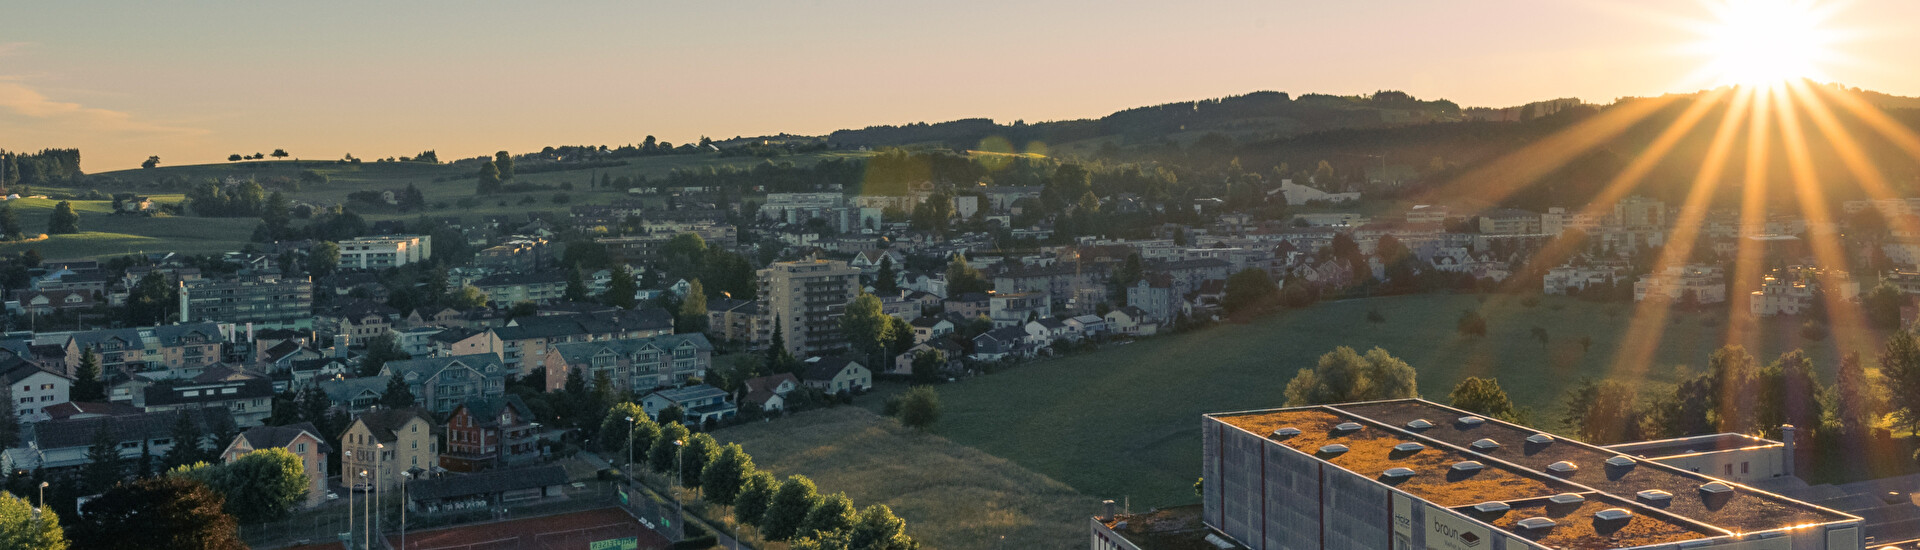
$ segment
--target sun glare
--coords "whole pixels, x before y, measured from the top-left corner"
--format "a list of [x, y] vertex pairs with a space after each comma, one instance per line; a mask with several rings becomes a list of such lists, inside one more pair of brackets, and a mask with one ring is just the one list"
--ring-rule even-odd
[[1721, 85], [1774, 87], [1791, 80], [1824, 78], [1817, 65], [1833, 56], [1829, 49], [1835, 40], [1834, 33], [1821, 27], [1831, 13], [1808, 0], [1720, 0], [1709, 4], [1717, 19], [1705, 25], [1699, 48], [1711, 65], [1705, 70]]

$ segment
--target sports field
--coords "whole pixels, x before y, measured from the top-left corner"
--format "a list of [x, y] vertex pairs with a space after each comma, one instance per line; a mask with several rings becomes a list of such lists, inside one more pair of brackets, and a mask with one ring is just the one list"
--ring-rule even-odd
[[635, 536], [640, 550], [663, 550], [673, 547], [667, 538], [642, 525], [635, 517], [620, 508], [604, 508], [588, 511], [484, 524], [469, 525], [407, 534], [404, 548], [398, 535], [387, 536], [387, 543], [392, 549], [411, 550], [587, 550], [592, 542]]

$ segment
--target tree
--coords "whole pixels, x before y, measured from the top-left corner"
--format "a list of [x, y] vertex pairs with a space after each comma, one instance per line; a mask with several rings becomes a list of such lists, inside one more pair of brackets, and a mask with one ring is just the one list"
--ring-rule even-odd
[[856, 524], [857, 512], [849, 498], [843, 492], [821, 497], [807, 513], [795, 536], [800, 537], [810, 537], [851, 531]]
[[956, 254], [949, 263], [946, 272], [948, 296], [953, 297], [972, 292], [985, 292], [992, 289], [992, 284], [978, 269], [971, 266], [963, 255]]
[[157, 325], [164, 324], [178, 297], [176, 288], [170, 286], [166, 275], [158, 271], [153, 271], [141, 277], [129, 291], [127, 299], [127, 315], [130, 323], [137, 325]]
[[47, 550], [65, 550], [68, 546], [58, 517], [49, 510], [38, 510], [24, 497], [16, 498], [10, 493], [0, 492], [0, 548]]
[[385, 407], [397, 409], [411, 407], [417, 400], [402, 376], [396, 375], [391, 377], [380, 399], [380, 404]]
[[197, 481], [221, 494], [225, 501], [224, 509], [242, 522], [250, 524], [281, 519], [307, 497], [308, 483], [301, 457], [283, 448], [271, 447], [249, 452], [226, 464], [195, 463], [173, 469], [166, 475]]
[[481, 308], [487, 305], [489, 297], [485, 292], [471, 285], [463, 285], [448, 295], [448, 306], [458, 309], [470, 310]]
[[238, 154], [231, 154], [226, 158], [230, 162], [235, 162], [243, 160], [242, 155]]
[[775, 493], [779, 487], [779, 483], [771, 473], [760, 471], [755, 471], [743, 478], [738, 492], [732, 503], [734, 516], [739, 523], [745, 525], [757, 525], [761, 523]]
[[86, 452], [88, 462], [82, 469], [82, 480], [89, 491], [104, 491], [122, 480], [125, 474], [119, 449], [119, 440], [113, 433], [110, 422], [102, 421], [97, 428], [91, 445]]
[[654, 472], [671, 475], [676, 475], [680, 446], [684, 445], [690, 433], [685, 426], [678, 422], [663, 422], [660, 436], [653, 441], [648, 453], [648, 459], [649, 465]]
[[800, 366], [800, 362], [793, 354], [786, 344], [783, 334], [783, 330], [779, 320], [775, 318], [770, 344], [766, 351], [767, 355], [767, 369], [773, 373], [787, 373], [796, 372]]
[[702, 475], [705, 468], [720, 454], [720, 445], [711, 435], [704, 433], [690, 435], [681, 447], [678, 467], [681, 485], [688, 487], [700, 488], [704, 479]]
[[1378, 347], [1371, 349], [1363, 356], [1349, 347], [1341, 346], [1321, 356], [1314, 368], [1300, 370], [1284, 389], [1288, 406], [1298, 406], [1417, 397], [1417, 373], [1411, 366]]
[[874, 292], [879, 295], [892, 296], [898, 295], [900, 291], [896, 273], [890, 255], [883, 255], [875, 275], [874, 285]]
[[239, 539], [236, 519], [222, 511], [224, 501], [220, 494], [200, 482], [178, 477], [159, 477], [120, 486], [106, 492], [86, 505], [82, 516], [73, 528], [73, 543], [76, 548], [112, 550], [243, 550], [248, 547]]
[[1456, 323], [1456, 329], [1458, 333], [1464, 336], [1485, 336], [1487, 332], [1487, 325], [1486, 321], [1477, 311], [1471, 310], [1464, 310]]
[[595, 440], [599, 446], [599, 450], [609, 456], [625, 456], [637, 423], [653, 423], [639, 404], [632, 402], [620, 402], [612, 405], [603, 419]]
[[1821, 398], [1825, 392], [1815, 377], [1812, 362], [1802, 350], [1796, 349], [1783, 354], [1774, 362], [1760, 371], [1758, 383], [1759, 389], [1753, 397], [1757, 400], [1757, 428], [1764, 436], [1776, 439], [1782, 437], [1781, 424], [1791, 424], [1800, 429], [1800, 435], [1811, 435], [1811, 430], [1817, 429], [1824, 414]]
[[699, 279], [690, 280], [690, 289], [680, 305], [675, 325], [675, 333], [704, 333], [708, 324], [707, 309], [707, 301], [704, 287]]
[[630, 269], [624, 265], [617, 265], [612, 268], [611, 279], [606, 290], [601, 297], [607, 304], [624, 309], [631, 309], [636, 306], [639, 288]]
[[1468, 377], [1460, 382], [1449, 394], [1449, 404], [1454, 407], [1490, 417], [1512, 422], [1518, 422], [1519, 418], [1518, 412], [1495, 378]]
[[907, 550], [918, 547], [905, 532], [905, 521], [895, 515], [889, 507], [883, 504], [873, 504], [861, 510], [849, 535], [849, 544], [851, 548], [885, 550]]
[[83, 351], [80, 362], [75, 374], [75, 380], [70, 390], [70, 400], [82, 402], [97, 402], [105, 400], [104, 388], [101, 378], [101, 370], [98, 356], [90, 346]]
[[1733, 433], [1754, 433], [1757, 420], [1757, 410], [1755, 399], [1758, 387], [1759, 370], [1753, 357], [1740, 346], [1730, 345], [1715, 351], [1709, 358], [1708, 375], [1711, 381], [1709, 403], [1715, 413], [1715, 418], [1719, 431]]
[[923, 431], [937, 421], [942, 413], [938, 393], [930, 386], [922, 385], [912, 387], [906, 392], [890, 398], [889, 408], [893, 411], [903, 425]]
[[0, 384], [0, 405], [6, 405], [0, 408], [0, 448], [11, 448], [19, 444], [20, 420], [11, 389], [11, 384]]
[[760, 526], [763, 537], [773, 541], [784, 541], [798, 536], [808, 514], [820, 500], [815, 484], [808, 478], [800, 475], [792, 475], [787, 478], [773, 495], [764, 513]]
[[285, 150], [280, 148], [277, 148], [272, 151], [271, 156], [277, 159], [282, 159], [288, 157], [289, 153]]
[[1637, 394], [1631, 386], [1615, 380], [1599, 383], [1584, 377], [1575, 387], [1570, 389], [1562, 400], [1566, 407], [1562, 420], [1563, 426], [1583, 441], [1598, 445], [1612, 444], [1635, 439], [1639, 436], [1636, 420], [1638, 412], [1636, 408]]
[[486, 195], [498, 192], [502, 185], [501, 173], [495, 161], [490, 160], [483, 163], [478, 171], [476, 187], [476, 195]]
[[590, 295], [579, 266], [575, 265], [569, 268], [563, 299], [570, 302], [586, 302]]
[[163, 468], [168, 470], [209, 459], [203, 455], [201, 447], [205, 435], [198, 424], [187, 414], [183, 412], [178, 414], [170, 436], [174, 443], [162, 457]]
[[156, 156], [151, 156], [140, 165], [144, 169], [149, 169], [156, 168], [160, 163], [160, 157]]
[[1863, 308], [1867, 318], [1876, 328], [1885, 329], [1892, 329], [1899, 328], [1901, 323], [1900, 307], [1907, 302], [1906, 298], [1896, 286], [1886, 282], [1882, 282], [1862, 297]]
[[515, 176], [514, 158], [505, 150], [496, 152], [493, 163], [495, 164], [499, 172], [499, 179], [502, 181], [511, 181]]
[[1862, 448], [1852, 444], [1864, 442], [1875, 420], [1884, 414], [1884, 403], [1877, 395], [1858, 353], [1849, 353], [1840, 360], [1833, 389], [1835, 422], [1842, 437], [1850, 443], [1842, 448]]
[[872, 360], [883, 351], [886, 343], [892, 338], [890, 333], [892, 326], [883, 310], [882, 302], [878, 297], [863, 292], [847, 305], [840, 319], [840, 327], [854, 349], [862, 354], [867, 364], [878, 364]]
[[1879, 358], [1880, 370], [1885, 382], [1884, 386], [1890, 398], [1890, 404], [1900, 422], [1910, 429], [1920, 428], [1920, 340], [1912, 333], [1903, 330], [1893, 332], [1886, 340], [1885, 347]]
[[941, 371], [948, 361], [944, 352], [937, 349], [927, 349], [914, 354], [911, 365], [911, 376], [915, 382], [924, 384], [938, 380]]
[[331, 274], [338, 268], [341, 257], [341, 252], [339, 247], [335, 242], [323, 241], [310, 247], [307, 265], [311, 275], [317, 279]]
[[673, 236], [661, 245], [657, 254], [659, 260], [657, 264], [675, 277], [698, 277], [704, 270], [709, 248], [703, 238], [694, 233], [681, 233]]
[[1279, 288], [1266, 271], [1255, 268], [1247, 268], [1231, 276], [1226, 281], [1222, 304], [1229, 313], [1238, 313], [1244, 311], [1257, 311], [1269, 305], [1279, 294]]
[[54, 235], [71, 234], [80, 232], [79, 217], [73, 209], [71, 202], [67, 201], [57, 203], [53, 212], [49, 219], [47, 234]]
[[745, 480], [757, 470], [752, 459], [737, 443], [730, 443], [719, 449], [714, 459], [703, 468], [700, 485], [704, 499], [709, 502], [721, 505], [733, 505], [736, 499], [741, 493]]
[[11, 240], [18, 240], [24, 238], [24, 230], [20, 223], [17, 213], [8, 205], [0, 205], [0, 239]]
[[359, 376], [364, 377], [377, 376], [388, 361], [408, 359], [412, 356], [401, 349], [395, 336], [390, 332], [384, 332], [368, 340], [359, 370]]

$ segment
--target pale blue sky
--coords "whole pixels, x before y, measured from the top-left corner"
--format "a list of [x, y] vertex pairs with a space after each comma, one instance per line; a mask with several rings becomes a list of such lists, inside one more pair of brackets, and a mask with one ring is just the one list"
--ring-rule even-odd
[[[1708, 21], [1708, 8], [1690, 1], [1564, 2], [1521, 1], [985, 2], [909, 3], [816, 0], [793, 2], [359, 2], [195, 2], [191, 3], [21, 2], [0, 10], [0, 148], [80, 147], [90, 172], [129, 167], [155, 153], [169, 165], [223, 161], [226, 155], [284, 148], [303, 158], [384, 157], [437, 148], [444, 159], [551, 145], [632, 143], [651, 133], [669, 142], [785, 132], [816, 134], [846, 127], [973, 117], [1032, 121], [1093, 117], [1129, 107], [1266, 90], [1352, 94], [1391, 88], [1468, 105], [1501, 106], [1570, 95], [1592, 101], [1701, 88], [1687, 78], [1706, 61], [1676, 52], [1696, 37], [1673, 20]], [[1858, 63], [1823, 67], [1829, 80], [1904, 95], [1920, 95], [1920, 74], [1910, 70], [1920, 49], [1920, 3], [1889, 0], [1843, 4], [1828, 25], [1858, 32], [1840, 51]]]

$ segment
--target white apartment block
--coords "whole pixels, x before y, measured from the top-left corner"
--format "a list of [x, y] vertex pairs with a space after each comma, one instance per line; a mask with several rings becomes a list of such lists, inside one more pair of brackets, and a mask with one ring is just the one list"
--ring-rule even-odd
[[1859, 296], [1860, 284], [1845, 272], [1824, 270], [1805, 266], [1792, 266], [1782, 270], [1777, 270], [1763, 279], [1761, 289], [1749, 294], [1750, 313], [1761, 316], [1784, 315], [1799, 315], [1821, 305], [1815, 297], [1824, 292], [1829, 300], [1853, 300]]
[[1721, 268], [1696, 264], [1692, 265], [1670, 267], [1661, 272], [1642, 276], [1635, 284], [1635, 301], [1641, 301], [1650, 297], [1678, 301], [1689, 299], [1698, 304], [1709, 304], [1725, 302], [1726, 296], [1725, 274]]
[[339, 242], [340, 252], [340, 267], [359, 269], [387, 269], [424, 261], [430, 258], [430, 237], [422, 235], [388, 235], [382, 236], [361, 237]]

